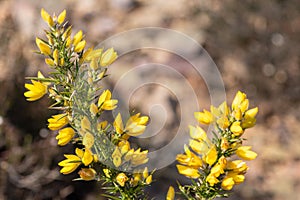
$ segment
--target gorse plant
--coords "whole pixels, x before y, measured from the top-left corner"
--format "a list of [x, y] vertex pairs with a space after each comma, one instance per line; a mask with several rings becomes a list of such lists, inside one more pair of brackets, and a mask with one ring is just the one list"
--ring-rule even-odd
[[130, 136], [136, 136], [142, 134], [146, 127], [148, 120], [148, 116], [142, 116], [138, 113], [131, 116], [124, 126], [120, 112], [116, 117], [112, 124], [102, 118], [103, 112], [116, 109], [118, 100], [112, 98], [111, 92], [107, 89], [102, 88], [101, 82], [106, 76], [108, 66], [116, 60], [117, 54], [112, 47], [107, 50], [90, 48], [85, 50], [86, 42], [82, 31], [77, 32], [72, 39], [72, 27], [65, 20], [66, 14], [65, 10], [57, 16], [51, 16], [42, 8], [41, 13], [42, 18], [48, 23], [49, 29], [45, 31], [47, 40], [36, 38], [36, 43], [39, 49], [38, 53], [46, 57], [45, 62], [52, 70], [47, 78], [39, 71], [37, 77], [30, 77], [32, 84], [24, 84], [29, 91], [25, 92], [24, 94], [28, 101], [32, 101], [37, 100], [47, 94], [54, 101], [50, 108], [60, 111], [60, 113], [51, 117], [48, 121], [48, 128], [53, 131], [58, 131], [56, 138], [59, 145], [63, 146], [71, 142], [76, 146], [75, 153], [65, 155], [66, 159], [57, 164], [63, 168], [59, 171], [63, 174], [70, 174], [80, 167], [78, 180], [83, 180], [87, 181], [94, 180], [102, 181], [107, 191], [104, 195], [112, 199], [143, 199], [143, 188], [152, 182], [152, 173], [149, 173], [147, 168], [142, 168], [138, 167], [148, 162], [147, 153], [149, 151], [145, 150], [131, 148], [130, 142], [128, 140]]
[[[181, 194], [188, 199], [213, 199], [217, 197], [228, 197], [227, 191], [231, 190], [233, 186], [244, 182], [245, 177], [244, 175], [249, 168], [243, 160], [252, 160], [256, 158], [257, 154], [251, 150], [251, 146], [242, 146], [244, 140], [242, 137], [245, 129], [253, 127], [255, 125], [258, 108], [248, 109], [249, 101], [246, 97], [246, 94], [238, 91], [233, 101], [230, 109], [226, 102], [222, 103], [218, 108], [211, 106], [210, 111], [196, 112], [194, 114], [196, 119], [202, 124], [214, 126], [212, 132], [214, 138], [210, 139], [202, 128], [198, 126], [189, 126], [191, 139], [188, 146], [184, 146], [184, 154], [179, 154], [176, 159], [179, 163], [177, 167], [179, 173], [191, 179], [191, 185], [179, 186]], [[167, 196], [170, 200], [174, 198], [174, 189], [170, 188]]]
[[[132, 148], [129, 138], [143, 134], [149, 118], [138, 113], [130, 115], [124, 124], [120, 113], [111, 121], [106, 118], [104, 114], [117, 109], [118, 100], [113, 98], [110, 90], [104, 88], [102, 82], [107, 75], [108, 68], [117, 58], [117, 54], [112, 47], [106, 50], [102, 49], [85, 48], [86, 44], [82, 30], [72, 35], [72, 26], [65, 21], [66, 15], [65, 10], [57, 16], [51, 16], [43, 8], [40, 15], [48, 25], [48, 30], [45, 30], [46, 39], [36, 38], [36, 43], [39, 49], [38, 53], [45, 57], [45, 62], [52, 71], [45, 77], [39, 70], [37, 77], [29, 77], [32, 83], [26, 83], [25, 88], [29, 89], [24, 94], [28, 101], [35, 101], [46, 95], [51, 99], [52, 105], [48, 108], [58, 110], [57, 114], [48, 119], [48, 129], [59, 132], [56, 137], [59, 146], [63, 146], [72, 143], [75, 148], [74, 154], [65, 154], [65, 159], [57, 164], [63, 168], [59, 171], [63, 174], [69, 174], [77, 170], [79, 175], [75, 180], [91, 181], [92, 180], [101, 181], [106, 194], [101, 194], [109, 199], [148, 199], [144, 192], [144, 188], [151, 184], [153, 172], [149, 172], [145, 165], [148, 161], [148, 150], [136, 149]], [[255, 118], [258, 108], [248, 109], [249, 102], [244, 93], [238, 91], [230, 109], [225, 102], [217, 108], [212, 106], [210, 111], [196, 112], [195, 117], [201, 124], [214, 125], [214, 137], [210, 139], [202, 128], [190, 126], [190, 135], [191, 139], [189, 145], [184, 147], [184, 154], [177, 155], [179, 173], [191, 179], [191, 185], [178, 186], [182, 196], [188, 199], [212, 199], [216, 197], [227, 196], [227, 192], [235, 185], [243, 182], [248, 167], [243, 160], [254, 160], [257, 154], [250, 150], [251, 146], [242, 146], [243, 140], [242, 136], [245, 130], [255, 125]], [[175, 199], [175, 193], [174, 188], [170, 186], [166, 199]], [[235, 155], [239, 156], [242, 160], [231, 158]]]

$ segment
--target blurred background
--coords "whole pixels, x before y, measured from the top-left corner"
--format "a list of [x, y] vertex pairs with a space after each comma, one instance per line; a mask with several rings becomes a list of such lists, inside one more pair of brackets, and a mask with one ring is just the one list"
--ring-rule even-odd
[[[296, 0], [268, 0], [264, 1], [252, 0], [239, 1], [235, 0], [190, 0], [175, 0], [171, 1], [153, 0], [93, 0], [77, 1], [73, 0], [51, 1], [19, 0], [0, 0], [0, 7], [0, 169], [0, 199], [102, 199], [100, 195], [100, 184], [93, 182], [73, 182], [73, 178], [77, 177], [77, 173], [67, 176], [59, 174], [58, 162], [63, 159], [63, 153], [72, 152], [73, 146], [57, 147], [54, 133], [47, 130], [46, 122], [51, 113], [47, 109], [49, 102], [47, 98], [34, 102], [27, 102], [23, 96], [24, 90], [25, 76], [35, 76], [38, 70], [49, 72], [41, 56], [34, 54], [36, 36], [44, 37], [43, 31], [46, 27], [40, 16], [40, 8], [44, 8], [50, 13], [60, 13], [63, 9], [67, 9], [67, 18], [76, 30], [82, 29], [89, 46], [95, 46], [100, 42], [115, 34], [135, 28], [150, 27], [160, 27], [172, 29], [184, 33], [202, 45], [217, 65], [225, 85], [227, 101], [231, 102], [237, 90], [247, 92], [251, 107], [259, 106], [257, 125], [245, 133], [248, 142], [259, 155], [257, 159], [249, 163], [250, 169], [246, 176], [246, 182], [235, 187], [229, 199], [262, 200], [300, 199], [300, 119], [300, 2]], [[144, 63], [155, 62], [174, 67], [194, 89], [200, 108], [209, 108], [210, 98], [204, 81], [192, 69], [187, 63], [165, 52], [150, 50], [139, 50], [133, 55], [123, 56], [111, 69], [112, 78], [105, 81], [106, 87], [113, 87], [121, 76], [112, 76]], [[139, 144], [149, 147], [159, 148], [169, 142], [176, 132], [181, 115], [177, 97], [169, 91], [155, 85], [137, 90], [134, 98], [130, 99], [132, 106], [147, 114], [153, 102], [163, 106], [167, 114], [164, 125], [150, 141], [146, 139]], [[184, 181], [184, 177], [176, 174], [174, 163], [168, 167], [158, 170], [152, 187], [148, 189], [149, 196], [158, 199], [163, 199], [169, 185], [176, 186], [176, 179]], [[167, 82], [179, 83], [175, 87], [184, 87], [176, 77], [154, 71], [148, 75]], [[190, 110], [191, 120], [195, 110]], [[194, 120], [190, 124], [197, 124]], [[183, 43], [181, 48], [185, 48]]]

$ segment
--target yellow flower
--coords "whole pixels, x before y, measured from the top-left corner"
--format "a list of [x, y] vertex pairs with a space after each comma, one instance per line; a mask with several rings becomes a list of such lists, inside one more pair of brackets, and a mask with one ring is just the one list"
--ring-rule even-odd
[[51, 47], [52, 46], [54, 45], [54, 41], [51, 35], [46, 35], [46, 36], [48, 39], [48, 43]]
[[213, 166], [211, 170], [210, 174], [214, 175], [215, 177], [219, 177], [220, 175], [225, 173], [224, 169], [226, 168], [227, 161], [225, 157], [223, 155], [220, 159], [219, 157], [218, 163]]
[[114, 121], [113, 125], [115, 129], [115, 131], [119, 134], [123, 134], [124, 131], [124, 127], [121, 115], [119, 112], [118, 114]]
[[[29, 90], [24, 93], [24, 96], [28, 98], [26, 99], [29, 101], [34, 101], [39, 99], [43, 97], [47, 92], [47, 85], [46, 83], [42, 83], [38, 81], [31, 80], [32, 84], [25, 84], [25, 88]], [[38, 74], [40, 74], [42, 75], [39, 71]], [[39, 78], [41, 78], [40, 76]]]
[[131, 159], [131, 163], [134, 167], [135, 166], [141, 165], [147, 163], [149, 159], [147, 158], [148, 152], [148, 150], [140, 151], [141, 150], [140, 148], [136, 150], [136, 152], [135, 150], [131, 156], [130, 161]]
[[85, 134], [90, 132], [91, 130], [91, 123], [88, 118], [89, 117], [85, 116], [81, 119], [80, 123], [81, 127], [80, 128], [79, 134], [82, 136], [86, 135]]
[[94, 157], [90, 149], [85, 149], [85, 150], [82, 157], [82, 163], [86, 166], [87, 166], [93, 162], [94, 158]]
[[256, 158], [257, 157], [257, 153], [254, 153], [256, 152], [250, 150], [251, 148], [251, 146], [240, 146], [242, 147], [238, 147], [236, 151], [236, 155], [237, 155], [241, 158], [245, 160], [252, 160]]
[[93, 116], [96, 116], [99, 111], [97, 105], [95, 103], [91, 103], [90, 107], [90, 111]]
[[180, 165], [176, 165], [178, 172], [183, 175], [187, 177], [195, 179], [200, 177], [199, 171], [196, 169], [188, 166]]
[[98, 105], [99, 109], [104, 110], [112, 110], [116, 108], [117, 106], [118, 100], [112, 99], [111, 98], [111, 92], [109, 90], [105, 90], [100, 96], [98, 101]]
[[146, 178], [150, 175], [148, 173], [148, 169], [149, 168], [145, 167], [142, 174], [143, 174], [143, 177]]
[[67, 174], [71, 173], [77, 169], [77, 168], [81, 163], [81, 159], [83, 156], [83, 151], [77, 148], [76, 149], [75, 151], [76, 155], [68, 154], [63, 155], [68, 159], [62, 161], [58, 163], [58, 165], [64, 167], [59, 171], [63, 174]]
[[99, 80], [103, 79], [106, 75], [107, 69], [104, 69], [100, 74], [99, 72], [98, 78]]
[[235, 110], [240, 107], [241, 103], [246, 99], [246, 94], [241, 92], [242, 91], [238, 91], [236, 94], [232, 103], [232, 110]]
[[99, 162], [99, 158], [97, 154], [93, 154], [92, 157], [93, 155], [93, 162], [96, 162], [94, 163]]
[[203, 112], [196, 112], [195, 111], [194, 116], [200, 123], [208, 125], [213, 122], [213, 115], [208, 111], [204, 109]]
[[229, 109], [225, 101], [223, 103], [218, 106], [218, 108], [217, 108], [213, 106], [210, 107], [210, 111], [213, 117], [212, 119], [216, 122], [219, 127], [219, 128], [226, 129], [230, 124], [229, 120], [228, 119]]
[[113, 164], [117, 167], [119, 167], [122, 163], [122, 158], [121, 160], [122, 156], [122, 155], [118, 147], [116, 147], [112, 155], [113, 160]]
[[83, 33], [81, 29], [80, 31], [78, 31], [75, 35], [73, 39], [73, 45], [76, 46], [77, 46], [80, 41], [81, 41], [83, 37]]
[[213, 174], [209, 174], [206, 178], [206, 182], [208, 182], [210, 186], [214, 186], [215, 184], [219, 182], [219, 181]]
[[46, 58], [45, 61], [46, 64], [50, 66], [54, 66], [55, 65], [53, 59], [49, 58]]
[[148, 116], [144, 116], [140, 117], [140, 113], [138, 113], [136, 114], [132, 116], [131, 116], [126, 125], [126, 127], [128, 127], [133, 123], [137, 123], [139, 125], [146, 125], [148, 121], [149, 117], [148, 119]]
[[241, 125], [244, 129], [253, 127], [254, 126], [256, 122], [256, 118], [255, 118], [258, 112], [258, 108], [257, 107], [252, 109], [251, 109], [245, 112], [244, 119], [242, 122], [242, 125]]
[[[38, 70], [37, 76], [38, 78], [43, 79], [45, 78], [43, 74], [39, 71]], [[48, 82], [44, 82], [45, 85], [49, 85], [51, 83]]]
[[221, 118], [219, 117], [227, 116], [229, 113], [229, 109], [227, 105], [226, 101], [225, 101], [219, 105], [218, 108], [217, 108], [212, 105], [210, 107], [211, 114], [216, 118]]
[[190, 151], [186, 145], [184, 146], [185, 152], [185, 154], [178, 154], [176, 158], [177, 161], [182, 164], [185, 165], [195, 168], [200, 168], [202, 165], [202, 160], [196, 155]]
[[60, 66], [64, 66], [65, 63], [64, 58], [61, 58], [60, 61]]
[[207, 164], [212, 165], [214, 164], [217, 159], [218, 153], [214, 144], [209, 150], [205, 156], [204, 155], [204, 160]]
[[67, 114], [64, 113], [64, 114], [53, 115], [52, 117], [48, 119], [49, 125], [48, 123], [48, 128], [51, 130], [57, 130], [63, 127], [68, 124], [69, 120], [68, 119]]
[[225, 151], [229, 148], [229, 143], [227, 139], [226, 138], [222, 138], [221, 141], [221, 148], [224, 152]]
[[106, 177], [109, 178], [111, 177], [110, 172], [110, 170], [108, 169], [103, 169], [103, 172]]
[[140, 115], [140, 113], [137, 113], [137, 114], [130, 117], [126, 124], [125, 130], [128, 135], [133, 136], [137, 136], [141, 134], [145, 131], [147, 122], [149, 118], [146, 116], [139, 117]]
[[222, 182], [221, 185], [221, 187], [225, 190], [231, 190], [235, 183], [232, 177], [225, 177]]
[[230, 123], [227, 116], [222, 116], [224, 117], [221, 117], [216, 121], [220, 128], [225, 129], [229, 127]]
[[173, 187], [171, 186], [170, 186], [167, 193], [166, 200], [174, 200], [175, 196], [175, 191]]
[[53, 56], [54, 64], [58, 65], [59, 55], [58, 49], [56, 49], [53, 51], [53, 55], [51, 56]]
[[242, 112], [240, 108], [237, 108], [233, 113], [236, 120], [241, 120], [242, 118]]
[[129, 179], [128, 178], [125, 173], [119, 173], [116, 178], [117, 183], [121, 186], [124, 187], [125, 186], [125, 182]]
[[97, 125], [97, 129], [100, 130], [104, 130], [107, 126], [108, 122], [106, 121], [101, 121], [103, 122], [99, 122]]
[[92, 58], [91, 63], [90, 61], [90, 65], [91, 69], [96, 70], [98, 69], [98, 61], [97, 60], [99, 59], [95, 58]]
[[152, 181], [152, 175], [150, 175], [146, 178], [145, 183], [149, 185]]
[[50, 27], [54, 26], [53, 18], [42, 8], [41, 11], [41, 16], [45, 22], [47, 22]]
[[211, 168], [211, 170], [210, 174], [216, 177], [216, 178], [220, 176], [220, 175], [224, 173], [224, 169], [220, 166], [222, 165], [217, 164], [215, 165]]
[[57, 21], [60, 25], [61, 24], [64, 22], [66, 15], [66, 10], [63, 10], [59, 15], [57, 19]]
[[94, 137], [91, 133], [87, 132], [88, 133], [84, 134], [82, 143], [85, 147], [86, 148], [90, 149], [94, 144]]
[[218, 110], [220, 113], [220, 115], [227, 116], [228, 115], [230, 110], [229, 109], [227, 104], [225, 100], [223, 103], [219, 105]]
[[96, 171], [92, 168], [82, 168], [78, 173], [80, 177], [81, 178], [86, 181], [90, 181], [95, 179], [96, 173]]
[[256, 118], [245, 118], [242, 122], [241, 126], [242, 126], [243, 129], [251, 128], [251, 127], [255, 126], [256, 122]]
[[[133, 167], [147, 163], [149, 159], [147, 158], [148, 152], [148, 150], [142, 151], [142, 153], [140, 148], [135, 151], [133, 150], [135, 149], [130, 149], [125, 155], [124, 153], [124, 158], [123, 158], [125, 162], [130, 161]], [[118, 150], [120, 152], [115, 154], [118, 155], [119, 153], [120, 160], [122, 155], [120, 151]]]
[[245, 116], [243, 117], [248, 118], [255, 118], [258, 112], [258, 107], [254, 107], [256, 108], [253, 108], [249, 110], [248, 109], [245, 113]]
[[107, 50], [102, 54], [100, 61], [100, 65], [103, 67], [105, 67], [113, 63], [117, 58], [118, 57], [116, 52], [115, 52], [113, 48], [111, 48]]
[[84, 116], [81, 121], [81, 128], [83, 131], [87, 131], [91, 130], [91, 124], [87, 116]]
[[80, 58], [79, 62], [80, 66], [83, 62], [87, 61], [87, 58], [89, 55], [93, 50], [93, 48], [88, 48], [88, 49], [83, 52], [85, 53], [83, 53], [81, 58]]
[[245, 178], [246, 177], [242, 174], [240, 174], [233, 172], [229, 172], [226, 177], [232, 177], [235, 184], [237, 185], [243, 182], [244, 182]]
[[125, 128], [124, 127], [122, 119], [120, 114], [119, 112], [117, 116], [115, 119], [113, 124], [115, 129], [118, 134], [123, 134], [125, 131], [127, 135], [133, 136], [137, 136], [141, 134], [145, 131], [147, 122], [148, 122], [149, 117], [145, 116], [140, 117], [140, 113], [137, 113], [137, 114], [130, 117], [127, 122]]
[[236, 136], [240, 136], [242, 135], [244, 131], [241, 126], [241, 123], [239, 121], [235, 121], [235, 123], [234, 121], [230, 127], [230, 131]]
[[58, 163], [58, 165], [63, 167], [60, 171], [60, 173], [65, 174], [67, 174], [71, 173], [76, 170], [79, 165], [81, 164], [81, 160], [78, 156], [74, 155], [64, 155], [67, 159], [62, 161]]
[[120, 149], [121, 154], [123, 155], [129, 151], [130, 149], [130, 144], [127, 140], [123, 140], [119, 142], [118, 145], [118, 146]]
[[124, 160], [127, 162], [128, 160], [129, 162], [132, 157], [134, 153], [134, 149], [130, 149], [124, 156]]
[[66, 39], [66, 47], [69, 48], [71, 44], [71, 36], [68, 36]]
[[233, 178], [233, 180], [235, 184], [239, 184], [243, 182], [245, 178], [243, 174], [245, 174], [248, 169], [248, 167], [244, 161], [240, 160], [237, 160], [233, 161], [229, 161], [227, 164], [227, 165], [226, 169], [229, 170], [229, 171], [225, 178]]
[[190, 140], [189, 145], [192, 149], [194, 151], [198, 153], [199, 154], [206, 154], [208, 152], [209, 148], [206, 142], [204, 141], [200, 141], [200, 142], [196, 140]]
[[86, 45], [86, 41], [84, 40], [80, 41], [75, 47], [74, 50], [76, 52], [80, 52], [84, 49]]
[[90, 48], [90, 49], [87, 50], [84, 55], [85, 56], [85, 60], [88, 61], [92, 61], [94, 59], [99, 59], [101, 56], [103, 49], [96, 49], [94, 50]]
[[74, 137], [75, 133], [75, 132], [72, 128], [68, 127], [60, 130], [58, 136], [57, 134], [56, 138], [58, 141], [58, 145], [63, 146], [70, 142], [70, 140]]
[[61, 66], [64, 66], [65, 62], [64, 58], [63, 57], [61, 58], [60, 59], [59, 65]]
[[44, 41], [37, 37], [36, 38], [36, 43], [41, 53], [45, 55], [51, 55], [51, 49], [49, 45], [44, 42]]
[[69, 37], [70, 37], [70, 36], [72, 32], [72, 26], [69, 26], [64, 32], [62, 35], [62, 39], [65, 40]]
[[134, 170], [133, 173], [133, 179], [131, 179], [131, 182], [130, 182], [132, 186], [135, 186], [142, 180], [142, 176], [139, 170]]
[[196, 127], [189, 125], [190, 132], [190, 136], [191, 138], [196, 139], [201, 141], [205, 141], [207, 140], [207, 136], [205, 131], [201, 128], [198, 126]]
[[230, 148], [233, 149], [234, 149], [240, 146], [241, 144], [241, 143], [237, 141], [238, 142], [234, 142], [230, 144]]
[[240, 160], [236, 160], [232, 161], [229, 161], [227, 164], [226, 170], [227, 169], [235, 173], [239, 173], [237, 174], [242, 173], [240, 174], [246, 173], [246, 172], [248, 169], [249, 168], [244, 161]]
[[221, 187], [225, 190], [231, 190], [234, 185], [236, 184], [236, 185], [241, 183], [244, 182], [245, 178], [246, 177], [242, 174], [240, 174], [230, 171], [225, 177], [222, 182]]
[[249, 100], [247, 99], [245, 99], [245, 100], [241, 102], [240, 107], [241, 112], [244, 113], [248, 108], [249, 104]]

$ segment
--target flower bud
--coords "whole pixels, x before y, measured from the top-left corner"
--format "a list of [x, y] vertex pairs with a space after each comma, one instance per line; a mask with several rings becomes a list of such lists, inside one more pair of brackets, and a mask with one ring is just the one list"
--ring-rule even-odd
[[66, 15], [66, 10], [63, 10], [59, 15], [57, 19], [57, 21], [60, 25], [61, 24], [64, 22]]
[[117, 58], [117, 53], [113, 50], [115, 49], [111, 48], [107, 50], [102, 54], [100, 62], [100, 65], [103, 67], [105, 67], [113, 63]]
[[116, 178], [117, 183], [121, 186], [124, 187], [125, 183], [128, 179], [128, 178], [125, 173], [119, 173]]
[[78, 173], [83, 180], [88, 181], [94, 180], [96, 175], [96, 171], [92, 168], [82, 168]]

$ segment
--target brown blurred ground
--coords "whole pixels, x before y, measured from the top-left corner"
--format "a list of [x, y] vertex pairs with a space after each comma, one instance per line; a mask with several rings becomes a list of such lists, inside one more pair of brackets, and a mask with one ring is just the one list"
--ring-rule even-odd
[[[41, 36], [45, 27], [39, 15], [39, 11], [43, 7], [50, 13], [58, 13], [67, 8], [67, 15], [75, 30], [82, 29], [85, 33], [89, 45], [96, 45], [102, 40], [114, 34], [134, 28], [151, 26], [169, 28], [185, 33], [203, 45], [218, 66], [225, 84], [228, 100], [231, 101], [235, 92], [241, 90], [247, 93], [252, 106], [258, 105], [260, 110], [256, 127], [246, 132], [248, 142], [259, 155], [257, 159], [249, 163], [251, 168], [244, 184], [236, 187], [230, 199], [299, 199], [300, 183], [300, 105], [300, 2], [296, 0], [285, 1], [279, 0], [269, 1], [248, 0], [242, 1], [233, 0], [215, 1], [196, 0], [192, 1], [183, 0], [167, 1], [155, 0], [151, 1], [141, 0], [105, 0], [101, 1], [91, 0], [81, 1], [67, 0], [61, 1], [1, 0], [0, 5], [0, 155], [0, 199], [100, 199], [99, 186], [95, 183], [71, 182], [76, 175], [60, 176], [57, 162], [63, 159], [63, 153], [73, 151], [71, 146], [60, 148], [56, 146], [55, 134], [47, 132], [46, 121], [50, 114], [46, 108], [48, 102], [46, 98], [34, 103], [26, 102], [23, 96], [25, 76], [34, 76], [37, 70], [48, 71], [41, 57], [33, 54], [35, 36]], [[153, 189], [149, 189], [151, 196], [162, 199], [170, 183], [175, 184], [174, 175], [174, 165], [157, 172]], [[209, 101], [205, 86], [192, 72], [181, 69], [183, 73], [198, 92], [200, 105], [209, 106]], [[140, 62], [147, 62], [148, 60], [161, 61], [172, 64], [172, 57], [150, 52], [142, 53], [147, 61], [141, 56], [138, 61], [123, 61], [124, 68], [129, 68]], [[176, 110], [163, 90], [154, 88], [156, 96], [160, 97], [161, 104], [168, 106], [169, 115], [176, 115]], [[172, 125], [177, 120], [174, 116], [167, 129], [171, 132], [175, 129]], [[161, 137], [160, 143], [164, 143], [169, 137]], [[136, 102], [141, 103], [137, 96]], [[113, 78], [109, 84], [114, 84]], [[134, 105], [140, 108], [144, 105]]]

